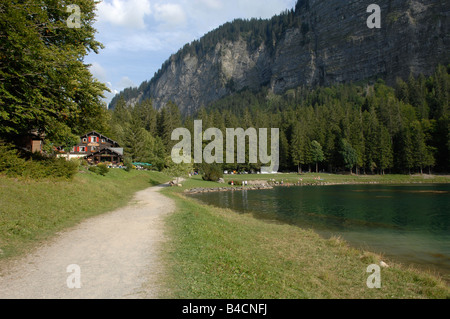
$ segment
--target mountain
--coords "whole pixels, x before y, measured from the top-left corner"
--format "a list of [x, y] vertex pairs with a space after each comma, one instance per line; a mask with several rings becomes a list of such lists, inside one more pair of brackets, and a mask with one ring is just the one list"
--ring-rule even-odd
[[277, 94], [299, 86], [327, 86], [332, 84], [364, 81], [382, 78], [388, 83], [393, 83], [397, 77], [406, 78], [411, 74], [431, 74], [438, 64], [450, 63], [450, 38], [449, 25], [450, 5], [448, 1], [426, 0], [376, 0], [381, 9], [381, 28], [370, 29], [367, 25], [367, 20], [371, 13], [366, 10], [375, 0], [336, 1], [332, 0], [299, 0], [294, 8], [268, 20], [237, 20], [227, 23], [198, 40], [186, 45], [167, 60], [151, 80], [141, 84], [139, 88], [126, 89], [112, 100], [109, 108], [114, 108], [119, 97], [123, 96], [131, 104], [151, 97], [154, 107], [160, 109], [169, 101], [175, 102], [183, 113], [187, 114], [235, 92], [247, 89], [258, 91], [264, 87]]

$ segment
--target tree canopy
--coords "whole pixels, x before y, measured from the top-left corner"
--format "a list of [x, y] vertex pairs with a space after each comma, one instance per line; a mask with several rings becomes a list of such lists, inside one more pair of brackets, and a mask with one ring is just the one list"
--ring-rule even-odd
[[[80, 135], [89, 130], [107, 130], [106, 111], [102, 98], [107, 87], [92, 77], [88, 65], [84, 63], [84, 57], [90, 52], [98, 52], [103, 46], [93, 38], [96, 31], [93, 27], [95, 19], [95, 5], [99, 2], [90, 0], [71, 0], [70, 2], [57, 0], [12, 0], [0, 2], [0, 139], [12, 141], [19, 136], [33, 130], [38, 130], [47, 135], [47, 140], [61, 146], [69, 146], [74, 144]], [[66, 9], [69, 4], [80, 6], [80, 28], [69, 27], [67, 20], [72, 13]]]

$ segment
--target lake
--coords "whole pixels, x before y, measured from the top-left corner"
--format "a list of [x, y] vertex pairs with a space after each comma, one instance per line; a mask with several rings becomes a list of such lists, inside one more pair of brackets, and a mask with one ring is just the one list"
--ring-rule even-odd
[[207, 204], [231, 209], [241, 213], [250, 213], [258, 218], [292, 224], [304, 228], [311, 228], [324, 237], [339, 236], [353, 246], [382, 254], [390, 259], [438, 271], [446, 280], [450, 279], [450, 184], [422, 185], [413, 184], [396, 186], [388, 185], [347, 185], [325, 186], [281, 187], [269, 190], [204, 193], [189, 195]]

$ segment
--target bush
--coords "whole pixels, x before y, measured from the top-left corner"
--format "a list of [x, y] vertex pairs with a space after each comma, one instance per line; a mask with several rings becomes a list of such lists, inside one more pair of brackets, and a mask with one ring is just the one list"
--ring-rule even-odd
[[202, 166], [203, 176], [203, 180], [207, 181], [211, 181], [215, 182], [219, 181], [220, 178], [223, 178], [223, 170], [221, 165], [217, 164], [206, 164]]
[[25, 160], [19, 157], [18, 152], [11, 145], [0, 142], [0, 172], [4, 173], [8, 176], [15, 177], [20, 176], [24, 168], [25, 164]]
[[88, 170], [91, 172], [96, 173], [94, 174], [98, 174], [98, 168], [95, 166], [90, 166]]
[[53, 178], [58, 178], [71, 179], [78, 172], [79, 164], [78, 162], [68, 161], [62, 158], [46, 157], [40, 154], [21, 154], [11, 145], [0, 143], [0, 172], [4, 173], [8, 176], [13, 177], [22, 177], [34, 179]]
[[102, 176], [106, 176], [107, 173], [109, 173], [109, 169], [106, 164], [101, 163], [97, 165], [98, 174]]
[[85, 160], [80, 160], [80, 166], [87, 168], [89, 165], [89, 163]]
[[132, 162], [130, 158], [126, 157], [126, 159], [125, 157], [123, 163], [125, 167], [125, 171], [130, 172], [132, 168]]
[[96, 166], [92, 166], [88, 169], [89, 171], [102, 176], [106, 176], [107, 173], [109, 173], [109, 169], [106, 164], [101, 163]]
[[53, 177], [70, 179], [71, 178], [78, 172], [79, 166], [79, 162], [77, 161], [68, 161], [62, 158], [55, 158], [57, 159], [52, 159], [49, 163], [48, 161], [49, 167], [49, 171], [48, 169], [49, 175], [47, 176], [53, 176]]

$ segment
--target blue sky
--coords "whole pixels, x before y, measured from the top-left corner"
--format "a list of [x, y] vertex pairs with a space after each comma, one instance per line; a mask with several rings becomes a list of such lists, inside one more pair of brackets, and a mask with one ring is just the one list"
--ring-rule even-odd
[[125, 88], [132, 86], [139, 86], [143, 81], [151, 79], [165, 60], [175, 53], [187, 43], [199, 38], [206, 33], [229, 21], [238, 18], [269, 18], [283, 11], [294, 7], [296, 0], [171, 0], [167, 1], [155, 0], [104, 0], [97, 5], [96, 39], [105, 45], [105, 49], [101, 50], [99, 54], [93, 53], [86, 57], [85, 62], [92, 65], [90, 70], [95, 77], [109, 86], [112, 92], [106, 94], [108, 103], [114, 95]]

